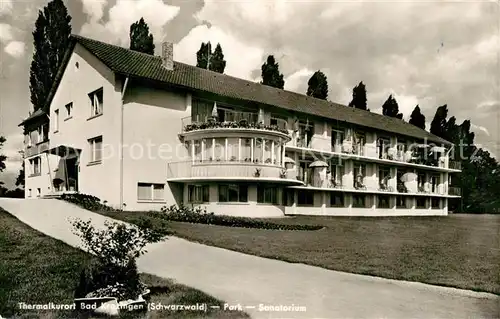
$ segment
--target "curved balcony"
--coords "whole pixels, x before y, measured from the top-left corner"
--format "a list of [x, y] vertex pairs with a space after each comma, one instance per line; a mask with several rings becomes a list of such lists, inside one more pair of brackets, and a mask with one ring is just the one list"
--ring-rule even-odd
[[226, 161], [204, 162], [182, 161], [184, 162], [176, 162], [168, 163], [167, 172], [167, 180], [173, 182], [204, 181], [221, 181], [225, 180], [236, 181], [250, 181], [257, 182], [261, 181], [265, 182], [282, 183], [290, 185], [302, 185], [303, 183], [299, 181], [289, 172], [284, 168], [280, 166], [271, 164], [263, 164], [248, 162]]
[[195, 139], [201, 136], [206, 137], [230, 136], [251, 137], [267, 137], [278, 140], [279, 139], [285, 143], [291, 140], [288, 130], [279, 123], [275, 125], [265, 125], [248, 119], [244, 116], [234, 116], [234, 118], [240, 120], [233, 120], [217, 121], [213, 119], [207, 119], [207, 121], [199, 122], [193, 122], [190, 116], [182, 119], [182, 131], [180, 135], [186, 140]]

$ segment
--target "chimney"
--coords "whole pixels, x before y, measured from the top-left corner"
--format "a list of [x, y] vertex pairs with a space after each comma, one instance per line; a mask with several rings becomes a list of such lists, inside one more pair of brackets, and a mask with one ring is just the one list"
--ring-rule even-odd
[[162, 67], [163, 67], [168, 70], [173, 70], [173, 43], [169, 42], [163, 42], [162, 45]]

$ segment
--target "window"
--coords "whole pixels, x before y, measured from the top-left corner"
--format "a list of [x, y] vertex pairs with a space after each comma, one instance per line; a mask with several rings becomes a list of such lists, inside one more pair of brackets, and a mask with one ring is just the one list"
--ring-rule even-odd
[[424, 190], [425, 180], [426, 182], [426, 177], [425, 173], [418, 173], [417, 181], [419, 189], [419, 190], [423, 191]]
[[390, 169], [389, 167], [381, 166], [379, 169], [379, 184], [382, 189], [387, 189], [389, 185], [389, 179], [391, 178], [390, 173]]
[[225, 147], [226, 139], [224, 138], [215, 138], [214, 141], [215, 141], [214, 148], [214, 156], [215, 156], [214, 160], [217, 161], [224, 161], [225, 159]]
[[342, 193], [332, 192], [330, 195], [330, 206], [333, 207], [344, 207], [344, 196]]
[[427, 208], [426, 207], [426, 198], [422, 197], [417, 197], [416, 200], [416, 208], [423, 209]]
[[31, 135], [31, 133], [28, 133], [24, 135], [24, 142], [28, 148], [32, 146]]
[[354, 153], [358, 155], [363, 155], [364, 153], [364, 148], [366, 140], [365, 134], [361, 132], [354, 132], [353, 137], [353, 141]]
[[66, 118], [70, 118], [72, 115], [73, 103], [71, 103], [73, 102], [69, 103], [65, 106], [66, 112]]
[[383, 159], [387, 159], [388, 155], [388, 151], [390, 147], [390, 139], [388, 138], [379, 138], [378, 141], [378, 146], [377, 150], [379, 155], [379, 158]]
[[397, 144], [397, 151], [396, 155], [398, 160], [403, 160], [404, 158], [404, 156], [407, 150], [407, 146], [406, 141], [398, 139]]
[[292, 206], [295, 200], [294, 197], [295, 191], [292, 189], [287, 189], [285, 188], [283, 192], [283, 199], [282, 197], [283, 205], [286, 206]]
[[399, 208], [406, 208], [406, 198], [407, 197], [403, 196], [400, 195], [396, 197], [396, 207]]
[[366, 165], [364, 164], [355, 163], [354, 166], [354, 173], [353, 186], [356, 188], [363, 188], [364, 186], [364, 178], [366, 175]]
[[431, 178], [431, 192], [433, 193], [437, 193], [438, 189], [439, 180], [439, 176], [437, 175], [432, 175]]
[[272, 115], [270, 121], [270, 125], [275, 125], [279, 127], [281, 129], [287, 129], [287, 124], [288, 120], [278, 115]]
[[390, 208], [390, 197], [385, 195], [379, 195], [378, 197], [377, 208]]
[[211, 138], [207, 138], [209, 139], [203, 139], [204, 147], [203, 160], [206, 161], [212, 161], [213, 159], [212, 153], [213, 143], [213, 139]]
[[188, 202], [192, 203], [196, 203], [209, 202], [209, 186], [207, 185], [188, 185]]
[[254, 163], [258, 163], [262, 161], [263, 153], [263, 139], [259, 138], [257, 138], [255, 139], [254, 148]]
[[138, 200], [149, 201], [163, 201], [164, 199], [164, 184], [142, 183], [138, 183], [137, 194], [137, 198]]
[[101, 88], [89, 94], [88, 95], [90, 100], [91, 112], [91, 117], [93, 117], [99, 115], [103, 113], [103, 89]]
[[431, 201], [431, 207], [434, 209], [440, 209], [440, 199], [438, 198], [432, 198]]
[[58, 109], [54, 111], [54, 132], [57, 132], [59, 129], [59, 111]]
[[301, 206], [313, 206], [314, 204], [314, 193], [313, 191], [303, 190], [305, 191], [301, 190], [298, 193], [298, 205]]
[[41, 197], [41, 188], [37, 188], [37, 197]]
[[309, 123], [308, 121], [304, 122], [300, 121], [299, 124], [299, 144], [298, 142], [299, 147], [309, 147], [310, 142], [314, 133], [314, 125]]
[[28, 189], [28, 197], [32, 197], [32, 189]]
[[102, 160], [102, 143], [103, 141], [102, 136], [100, 136], [89, 140], [90, 152], [90, 157], [89, 161], [92, 162], [101, 162]]
[[198, 163], [198, 161], [201, 162], [202, 156], [201, 152], [202, 150], [201, 140], [193, 140], [190, 142], [194, 144], [194, 154], [192, 155], [195, 159]]
[[332, 151], [336, 152], [340, 152], [341, 151], [341, 147], [344, 139], [344, 131], [342, 130], [332, 129], [331, 132], [331, 139]]
[[200, 100], [193, 97], [192, 101], [191, 118], [193, 122], [203, 122], [207, 120], [211, 115], [211, 114], [214, 104], [213, 102], [209, 102]]
[[227, 154], [227, 160], [231, 161], [235, 161], [239, 160], [238, 155], [239, 157], [239, 140], [238, 138], [234, 138], [231, 137], [227, 138], [227, 147], [228, 145]]
[[358, 208], [366, 208], [365, 195], [361, 195], [355, 194], [357, 195], [353, 195], [353, 207]]
[[258, 203], [277, 204], [278, 202], [277, 189], [278, 191], [277, 187], [273, 186], [268, 186], [258, 185], [257, 188], [257, 201]]
[[248, 202], [248, 188], [246, 185], [230, 184], [219, 184], [219, 202]]
[[36, 157], [29, 160], [30, 166], [30, 175], [33, 176], [41, 175], [41, 159], [40, 157]]

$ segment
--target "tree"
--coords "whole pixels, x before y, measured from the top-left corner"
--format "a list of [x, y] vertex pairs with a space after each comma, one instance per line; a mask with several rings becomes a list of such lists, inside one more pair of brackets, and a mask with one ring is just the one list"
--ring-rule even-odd
[[367, 110], [367, 98], [366, 87], [363, 83], [362, 80], [358, 85], [353, 88], [352, 93], [352, 99], [350, 103], [349, 104], [350, 107], [353, 107], [364, 110]]
[[421, 112], [421, 111], [418, 104], [412, 112], [409, 121], [409, 123], [420, 128], [425, 130], [425, 125], [426, 125], [425, 121], [425, 117]]
[[262, 73], [262, 80], [261, 84], [262, 84], [282, 89], [284, 88], [284, 83], [283, 74], [279, 74], [279, 64], [275, 60], [274, 55], [269, 55], [266, 62], [262, 65], [261, 69]]
[[446, 104], [437, 108], [435, 115], [431, 123], [430, 130], [431, 133], [437, 136], [444, 138], [446, 138], [446, 127], [448, 112], [447, 106]]
[[382, 107], [382, 111], [383, 115], [396, 118], [401, 119], [403, 118], [403, 114], [399, 112], [399, 107], [397, 102], [395, 98], [391, 94], [388, 98], [384, 103]]
[[34, 51], [30, 71], [30, 98], [35, 111], [39, 109], [44, 109], [47, 98], [56, 74], [64, 56], [65, 51], [69, 43], [69, 38], [71, 34], [71, 18], [62, 0], [53, 0], [44, 7], [43, 11], [39, 11], [38, 17], [35, 23], [35, 29], [33, 32], [33, 39]]
[[141, 16], [141, 19], [130, 26], [130, 33], [129, 31], [130, 39], [130, 49], [136, 51], [144, 53], [151, 55], [154, 55], [154, 50], [155, 48], [153, 36], [149, 31], [149, 27]]
[[23, 159], [21, 170], [20, 168], [19, 174], [16, 179], [16, 180], [15, 184], [18, 188], [19, 186], [24, 189], [25, 185], [25, 164]]
[[224, 55], [222, 49], [222, 48], [219, 43], [218, 43], [214, 51], [210, 56], [209, 70], [214, 71], [220, 73], [224, 73], [225, 68], [226, 66], [226, 62], [224, 59]]
[[311, 77], [308, 82], [307, 96], [312, 96], [321, 99], [326, 100], [328, 95], [328, 84], [326, 75], [322, 72], [318, 70]]
[[209, 62], [209, 58], [212, 53], [211, 50], [211, 43], [209, 42], [205, 43], [203, 41], [197, 53], [197, 67], [205, 69], [208, 69]]

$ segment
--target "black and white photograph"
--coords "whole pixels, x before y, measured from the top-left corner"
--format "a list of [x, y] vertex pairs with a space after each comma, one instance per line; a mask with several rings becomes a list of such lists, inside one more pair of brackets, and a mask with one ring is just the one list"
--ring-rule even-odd
[[453, 1], [433, 0], [0, 0], [0, 318], [84, 319], [97, 318], [181, 318], [472, 319], [500, 319], [500, 2], [496, 0]]

